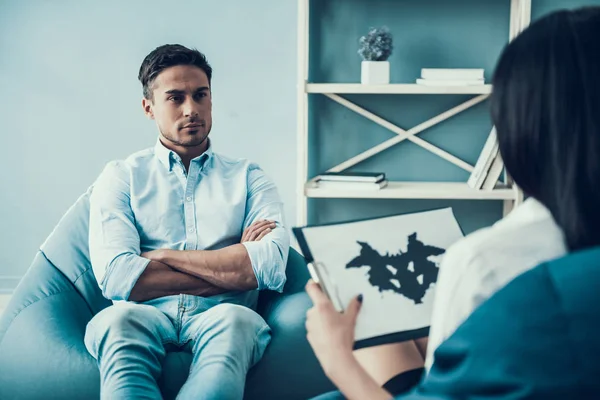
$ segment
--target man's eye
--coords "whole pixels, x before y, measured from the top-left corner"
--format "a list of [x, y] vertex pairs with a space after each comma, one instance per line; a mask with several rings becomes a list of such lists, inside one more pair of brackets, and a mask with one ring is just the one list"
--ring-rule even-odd
[[200, 99], [206, 97], [207, 97], [207, 93], [203, 92], [196, 94], [196, 99]]
[[168, 98], [169, 101], [178, 102], [182, 101], [181, 100], [181, 96], [172, 96]]

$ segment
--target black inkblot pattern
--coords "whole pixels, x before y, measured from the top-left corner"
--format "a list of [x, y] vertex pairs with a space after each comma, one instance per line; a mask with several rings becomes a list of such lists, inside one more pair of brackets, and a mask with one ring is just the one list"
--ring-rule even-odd
[[353, 259], [347, 264], [345, 268], [354, 268], [369, 267], [368, 274], [369, 283], [381, 292], [390, 291], [400, 294], [411, 300], [416, 304], [421, 304], [424, 296], [431, 285], [437, 281], [439, 267], [435, 262], [428, 260], [429, 257], [443, 254], [445, 249], [427, 245], [418, 240], [416, 232], [408, 237], [407, 251], [392, 255], [382, 255], [375, 250], [367, 243], [358, 241], [361, 248], [360, 255]]

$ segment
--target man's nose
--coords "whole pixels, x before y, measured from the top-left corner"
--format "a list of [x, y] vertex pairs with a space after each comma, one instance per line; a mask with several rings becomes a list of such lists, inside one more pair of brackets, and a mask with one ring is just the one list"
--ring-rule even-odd
[[185, 117], [196, 117], [199, 115], [198, 108], [197, 104], [191, 99], [189, 99], [185, 102], [184, 107], [184, 113]]

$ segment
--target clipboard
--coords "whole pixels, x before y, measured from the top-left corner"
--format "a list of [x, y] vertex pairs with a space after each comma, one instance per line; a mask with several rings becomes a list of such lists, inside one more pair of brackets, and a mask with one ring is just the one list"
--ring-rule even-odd
[[307, 263], [307, 268], [312, 280], [316, 283], [320, 285], [321, 289], [333, 304], [335, 309], [339, 312], [343, 312], [345, 308], [340, 299], [337, 287], [335, 283], [330, 277], [323, 263], [315, 261], [306, 240], [301, 227], [294, 227], [292, 230], [298, 242], [301, 251]]
[[[352, 287], [356, 284], [357, 274], [353, 272], [358, 270], [345, 264], [350, 259], [344, 258], [340, 258], [340, 262], [345, 263], [340, 266], [336, 261], [335, 265], [328, 265], [328, 263], [337, 260], [337, 255], [345, 252], [339, 250], [347, 246], [356, 246], [356, 241], [351, 239], [356, 237], [354, 232], [359, 230], [357, 223], [367, 223], [367, 225], [361, 224], [361, 226], [366, 228], [369, 224], [374, 223], [380, 226], [386, 226], [385, 230], [374, 228], [371, 224], [366, 232], [374, 232], [375, 236], [380, 235], [391, 236], [382, 232], [393, 232], [390, 224], [393, 222], [395, 227], [402, 226], [406, 224], [410, 225], [407, 219], [398, 219], [401, 217], [417, 218], [419, 222], [424, 219], [417, 214], [424, 214], [437, 212], [436, 217], [436, 224], [429, 223], [429, 230], [440, 231], [437, 221], [438, 215], [440, 220], [454, 225], [453, 232], [453, 237], [458, 238], [464, 235], [450, 208], [432, 210], [420, 212], [365, 219], [328, 224], [312, 225], [291, 228], [297, 240], [301, 251], [304, 256], [307, 263], [307, 268], [312, 279], [316, 282], [320, 284], [322, 290], [331, 301], [335, 309], [339, 312], [343, 312], [347, 304], [353, 293]], [[380, 304], [378, 299], [383, 291], [382, 287], [377, 287], [369, 286], [371, 291], [379, 290], [379, 292], [372, 293], [365, 295], [364, 312], [368, 312], [368, 318], [361, 323], [357, 324], [356, 341], [354, 345], [355, 349], [410, 340], [425, 337], [429, 334], [429, 319], [425, 320], [411, 319], [412, 323], [401, 322], [399, 329], [389, 328], [379, 329], [379, 325], [371, 325], [372, 321], [382, 321], [394, 319], [394, 315], [404, 315], [402, 311], [408, 309], [404, 307], [410, 307], [419, 312], [416, 307], [403, 305], [404, 308], [387, 308], [379, 307]], [[425, 235], [423, 245], [428, 247], [431, 244], [435, 245], [436, 239], [431, 237], [431, 235]], [[380, 248], [377, 252], [380, 256], [386, 257], [396, 254], [392, 251], [387, 255], [388, 247]], [[383, 319], [376, 314], [372, 314], [374, 304], [377, 310], [385, 310]], [[327, 248], [338, 248], [335, 252], [336, 256], [322, 253]], [[402, 234], [396, 236], [399, 244], [409, 237]], [[350, 268], [349, 272], [355, 277], [348, 276], [344, 273], [340, 275], [340, 270]], [[318, 253], [313, 255], [309, 241], [313, 247], [316, 243], [321, 243], [313, 249]], [[372, 295], [375, 295], [375, 303], [369, 303], [369, 298], [373, 299]], [[373, 239], [373, 233], [368, 233], [365, 237]], [[407, 300], [405, 295], [401, 295], [402, 300], [405, 304]], [[353, 250], [351, 252], [353, 258], [358, 253]], [[431, 297], [429, 297], [425, 304], [431, 304]], [[390, 222], [377, 221], [390, 218]], [[451, 243], [447, 242], [442, 249], [444, 249]], [[365, 293], [362, 288], [356, 293]], [[423, 316], [428, 315], [430, 311], [422, 313]], [[359, 325], [363, 327], [359, 336]], [[423, 231], [419, 230], [418, 240]], [[359, 280], [370, 278], [361, 276]], [[379, 248], [376, 246], [370, 250], [377, 250]], [[364, 329], [371, 329], [370, 333]], [[389, 294], [384, 295], [389, 299]], [[445, 216], [441, 214], [446, 211]], [[399, 294], [394, 293], [392, 297]], [[326, 228], [324, 231], [320, 228]], [[394, 231], [398, 231], [397, 227]], [[317, 239], [320, 235], [321, 239]], [[323, 233], [316, 233], [320, 231]], [[372, 266], [369, 268], [376, 268]]]

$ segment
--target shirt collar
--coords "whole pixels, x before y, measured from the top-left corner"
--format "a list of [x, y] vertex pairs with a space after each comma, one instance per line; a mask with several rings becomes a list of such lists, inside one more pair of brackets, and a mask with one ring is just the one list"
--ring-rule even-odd
[[550, 219], [553, 218], [549, 210], [545, 206], [535, 199], [530, 197], [521, 204], [513, 210], [505, 220], [520, 224], [525, 223], [529, 223], [533, 221]]
[[[173, 162], [180, 159], [178, 155], [174, 152], [163, 145], [159, 138], [156, 143], [154, 150], [155, 155], [156, 155], [161, 163], [170, 171], [172, 172]], [[206, 166], [213, 155], [212, 144], [208, 138], [208, 148], [204, 153], [197, 157], [190, 161], [194, 163], [199, 163], [200, 169], [202, 169]]]

